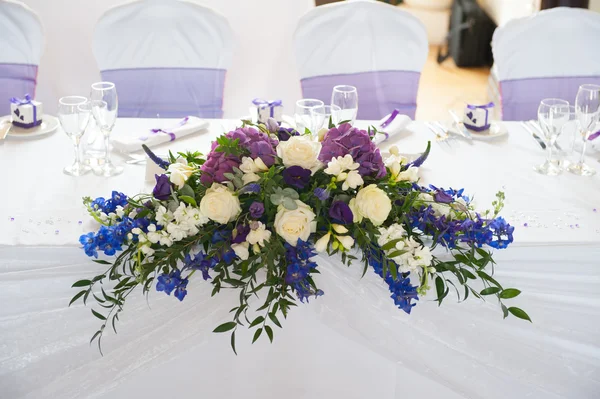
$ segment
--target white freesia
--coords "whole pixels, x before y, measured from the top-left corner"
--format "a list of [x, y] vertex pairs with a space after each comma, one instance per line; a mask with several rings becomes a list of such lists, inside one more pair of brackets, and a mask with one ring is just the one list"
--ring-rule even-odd
[[418, 172], [419, 168], [412, 166], [410, 166], [407, 170], [400, 172], [394, 176], [396, 182], [405, 181], [415, 182], [419, 179]]
[[350, 188], [355, 189], [364, 184], [364, 182], [361, 175], [360, 175], [358, 171], [354, 170], [353, 170], [349, 172], [348, 172], [342, 186], [342, 190], [346, 191]]
[[184, 186], [186, 182], [189, 178], [197, 169], [188, 165], [186, 159], [180, 158], [174, 163], [169, 165], [167, 170], [170, 174], [170, 181], [174, 184], [180, 189]]
[[269, 169], [264, 163], [260, 157], [253, 159], [249, 157], [243, 157], [242, 162], [239, 167], [240, 170], [246, 174], [251, 173], [264, 172]]
[[257, 244], [264, 248], [266, 242], [270, 240], [271, 235], [271, 231], [267, 230], [265, 225], [261, 222], [258, 222], [258, 227], [255, 229], [251, 229], [247, 236], [246, 240], [249, 244], [253, 245]]
[[321, 128], [318, 132], [318, 141], [321, 142], [324, 140], [326, 133], [330, 130], [327, 128]]
[[298, 206], [296, 210], [289, 210], [282, 206], [280, 206], [276, 215], [274, 223], [275, 231], [289, 244], [296, 247], [298, 239], [305, 241], [307, 241], [311, 233], [316, 231], [316, 215], [310, 207], [301, 201], [297, 200], [295, 201]]
[[248, 242], [244, 242], [242, 243], [236, 244], [232, 244], [231, 247], [234, 252], [239, 258], [243, 260], [247, 260], [249, 256], [249, 244]]
[[316, 241], [315, 246], [315, 250], [318, 252], [322, 252], [326, 251], [329, 242], [331, 237], [331, 233], [329, 232], [323, 236], [318, 240]]
[[255, 182], [260, 180], [260, 175], [259, 177], [256, 173], [250, 172], [252, 173], [245, 173], [242, 177], [242, 181], [244, 185]]
[[313, 174], [322, 167], [322, 163], [317, 159], [322, 147], [321, 142], [313, 141], [310, 136], [294, 136], [285, 141], [280, 141], [277, 147], [277, 155], [282, 159], [284, 166], [288, 167], [293, 166], [299, 166], [310, 170]]
[[206, 192], [200, 203], [200, 212], [207, 217], [212, 220], [219, 223], [224, 224], [234, 220], [239, 214], [241, 210], [239, 199], [234, 193], [225, 186], [214, 182], [211, 187]]
[[336, 238], [345, 249], [351, 249], [354, 244], [355, 240], [351, 236], [345, 235], [347, 236], [336, 236]]
[[384, 191], [379, 188], [374, 184], [372, 184], [359, 190], [355, 199], [354, 206], [359, 215], [368, 219], [376, 226], [383, 224], [389, 215], [392, 208], [391, 201]]
[[328, 163], [327, 168], [323, 171], [326, 173], [337, 177], [343, 172], [351, 170], [355, 170], [359, 168], [360, 164], [355, 162], [350, 154], [346, 154], [344, 157], [340, 156], [332, 158]]
[[349, 230], [344, 226], [339, 224], [332, 224], [332, 226], [335, 232], [339, 234], [344, 234], [348, 233]]

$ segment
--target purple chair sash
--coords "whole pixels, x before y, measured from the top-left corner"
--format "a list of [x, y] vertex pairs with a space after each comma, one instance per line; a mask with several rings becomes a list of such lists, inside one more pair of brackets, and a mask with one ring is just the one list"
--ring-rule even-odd
[[119, 98], [119, 116], [126, 117], [149, 117], [156, 118], [158, 113], [160, 117], [171, 118], [190, 116], [196, 116], [204, 118], [221, 118], [223, 114], [222, 108], [225, 76], [226, 71], [219, 69], [189, 68], [142, 68], [138, 69], [128, 69], [106, 70], [101, 72], [103, 80], [115, 83]]
[[568, 101], [573, 105], [579, 86], [583, 84], [600, 84], [600, 77], [596, 76], [589, 77], [555, 77], [533, 78], [509, 80], [500, 81], [500, 88], [503, 120], [526, 120], [537, 119], [537, 112], [540, 101], [545, 98], [560, 98]]
[[337, 85], [350, 85], [357, 87], [359, 102], [357, 119], [378, 120], [389, 114], [392, 110], [397, 109], [402, 113], [414, 119], [416, 110], [416, 100], [420, 76], [420, 72], [404, 71], [374, 71], [357, 73], [319, 76], [301, 79], [301, 84], [304, 98], [312, 98], [319, 99], [328, 105], [331, 101], [332, 88]]
[[26, 93], [30, 93], [34, 96], [37, 80], [38, 65], [0, 63], [0, 115], [5, 115], [10, 114], [10, 105], [9, 98], [22, 96]]

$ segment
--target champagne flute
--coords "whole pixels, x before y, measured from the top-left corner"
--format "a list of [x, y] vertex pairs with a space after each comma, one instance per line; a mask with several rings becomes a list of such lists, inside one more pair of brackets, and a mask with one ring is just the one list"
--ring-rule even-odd
[[313, 134], [318, 134], [319, 130], [323, 128], [328, 128], [330, 119], [335, 125], [339, 120], [339, 113], [341, 110], [339, 106], [333, 105], [325, 105], [317, 107], [311, 109], [311, 113], [313, 118], [314, 128]]
[[584, 176], [590, 176], [595, 174], [596, 170], [584, 162], [588, 139], [600, 117], [600, 85], [585, 84], [580, 86], [576, 97], [575, 106], [575, 110], [578, 122], [579, 131], [583, 139], [583, 143], [579, 161], [570, 165], [567, 169], [572, 173]]
[[538, 110], [538, 121], [546, 139], [547, 155], [546, 161], [542, 164], [534, 167], [534, 170], [541, 174], [552, 176], [560, 174], [563, 170], [559, 162], [553, 162], [552, 156], [554, 147], [557, 139], [561, 132], [563, 127], [569, 121], [569, 103], [561, 99], [549, 98], [541, 100]]
[[73, 142], [75, 151], [75, 159], [73, 164], [64, 168], [63, 170], [65, 174], [73, 176], [80, 176], [89, 172], [91, 168], [81, 162], [80, 145], [81, 139], [88, 124], [90, 115], [83, 107], [88, 102], [87, 98], [79, 96], [67, 96], [59, 99], [58, 112], [59, 120], [63, 129]]
[[324, 105], [323, 101], [316, 99], [301, 99], [296, 102], [295, 115], [295, 119], [296, 129], [300, 134], [304, 134], [307, 128], [311, 133], [316, 134], [313, 129], [315, 128], [314, 123], [312, 111], [313, 108], [321, 107]]
[[347, 85], [338, 85], [333, 88], [331, 100], [331, 105], [338, 106], [341, 110], [339, 113], [339, 119], [337, 123], [344, 121], [349, 121], [352, 125], [356, 119], [358, 110], [358, 96], [356, 87]]
[[123, 172], [123, 167], [112, 164], [110, 157], [110, 135], [116, 121], [118, 106], [118, 99], [116, 89], [114, 83], [108, 82], [98, 82], [91, 85], [91, 94], [92, 112], [97, 125], [104, 136], [106, 152], [103, 165], [100, 166], [100, 174], [107, 177], [118, 175]]

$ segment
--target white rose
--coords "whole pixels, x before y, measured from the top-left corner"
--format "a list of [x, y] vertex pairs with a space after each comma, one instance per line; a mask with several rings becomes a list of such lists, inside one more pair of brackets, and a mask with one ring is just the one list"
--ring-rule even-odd
[[347, 175], [342, 186], [342, 190], [346, 191], [350, 188], [355, 189], [363, 184], [364, 182], [360, 174], [355, 170], [351, 170]]
[[356, 198], [352, 198], [349, 202], [348, 206], [351, 210], [353, 215], [353, 222], [355, 223], [359, 223], [362, 221], [363, 217], [359, 212], [356, 202]]
[[206, 192], [200, 203], [200, 210], [201, 214], [218, 223], [225, 224], [235, 219], [241, 211], [239, 199], [225, 186], [214, 182], [211, 187]]
[[328, 244], [330, 240], [331, 234], [329, 231], [328, 233], [321, 237], [315, 244], [315, 250], [318, 252], [322, 252], [326, 251]]
[[182, 188], [188, 179], [196, 170], [195, 168], [188, 165], [186, 159], [179, 158], [176, 163], [170, 164], [167, 170], [170, 174], [170, 181], [174, 184], [179, 188]]
[[312, 140], [310, 136], [294, 136], [286, 141], [280, 141], [277, 147], [277, 155], [282, 159], [284, 166], [288, 167], [293, 166], [300, 166], [311, 171], [313, 174], [322, 167], [322, 163], [318, 160], [318, 156], [321, 150], [321, 143]]
[[316, 231], [316, 223], [314, 220], [316, 216], [310, 207], [304, 203], [298, 200], [295, 201], [299, 208], [292, 210], [288, 210], [281, 205], [276, 215], [274, 224], [276, 233], [292, 246], [296, 246], [298, 239], [305, 241], [307, 241], [311, 233]]
[[360, 216], [367, 218], [376, 226], [383, 224], [389, 215], [392, 208], [391, 201], [384, 191], [379, 188], [374, 184], [372, 184], [359, 190], [355, 199], [355, 207]]
[[247, 236], [246, 240], [249, 244], [253, 245], [257, 244], [264, 248], [266, 242], [270, 240], [271, 235], [271, 231], [267, 230], [265, 225], [261, 222], [258, 222], [258, 228], [250, 230]]
[[242, 242], [244, 243], [236, 244], [232, 244], [231, 247], [234, 252], [239, 258], [243, 260], [247, 260], [249, 256], [249, 246], [248, 242]]

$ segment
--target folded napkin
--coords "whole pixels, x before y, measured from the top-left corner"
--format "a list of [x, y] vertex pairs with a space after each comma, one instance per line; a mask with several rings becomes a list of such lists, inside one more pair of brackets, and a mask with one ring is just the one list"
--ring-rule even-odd
[[399, 110], [395, 109], [392, 113], [386, 116], [378, 123], [377, 128], [383, 134], [378, 134], [375, 138], [375, 143], [379, 144], [387, 140], [405, 130], [408, 125], [413, 121], [409, 116], [401, 114]]
[[111, 141], [117, 150], [124, 152], [133, 152], [143, 149], [140, 147], [144, 144], [151, 148], [158, 145], [175, 140], [188, 135], [200, 132], [208, 127], [209, 122], [197, 117], [190, 116], [185, 118], [169, 127], [161, 129], [150, 129], [136, 137], [114, 137]]

